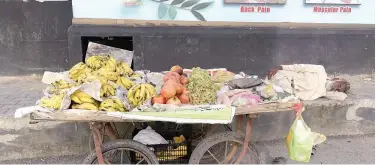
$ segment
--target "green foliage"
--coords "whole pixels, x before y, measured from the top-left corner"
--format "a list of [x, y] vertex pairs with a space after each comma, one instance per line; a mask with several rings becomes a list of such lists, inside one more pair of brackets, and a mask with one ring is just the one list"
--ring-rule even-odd
[[170, 19], [174, 20], [177, 15], [178, 11], [177, 9], [183, 10], [187, 10], [191, 12], [193, 16], [195, 16], [198, 20], [205, 21], [207, 21], [206, 20], [203, 15], [199, 12], [198, 11], [206, 8], [210, 6], [213, 2], [214, 1], [200, 3], [199, 4], [200, 0], [174, 0], [170, 3], [165, 3], [163, 2], [168, 2], [171, 0], [151, 0], [158, 3], [160, 3], [158, 9], [158, 15], [159, 19], [160, 19], [164, 18], [167, 14]]

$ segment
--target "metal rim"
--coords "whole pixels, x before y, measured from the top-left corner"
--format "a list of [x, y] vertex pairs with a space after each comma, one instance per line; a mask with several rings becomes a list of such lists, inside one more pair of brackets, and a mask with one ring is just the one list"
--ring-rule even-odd
[[[256, 148], [253, 143], [248, 143], [246, 150], [245, 148], [246, 153], [246, 157], [240, 156], [243, 149], [244, 143], [244, 135], [233, 132], [225, 132], [223, 133], [219, 133], [209, 136], [202, 141], [195, 149], [192, 154], [189, 163], [192, 164], [245, 164], [243, 163], [250, 164], [248, 163], [255, 164], [259, 164], [259, 155]], [[216, 153], [211, 152], [213, 147], [217, 146], [224, 146], [220, 153], [214, 154]], [[212, 158], [209, 159], [204, 157], [204, 155], [208, 155]]]
[[[135, 164], [139, 164], [146, 160], [147, 164], [152, 164], [150, 160], [148, 159], [146, 155], [139, 151], [135, 149], [124, 147], [120, 147], [118, 148], [112, 149], [103, 153], [104, 161], [105, 159], [105, 164], [112, 164], [110, 163], [112, 162], [105, 158], [105, 155], [108, 153], [110, 153], [111, 156], [114, 157], [116, 156], [118, 152], [121, 152], [120, 163], [115, 163], [118, 164], [130, 164], [126, 162], [123, 163], [124, 158], [123, 156], [124, 150], [128, 150], [133, 151], [142, 156], [142, 159]], [[97, 164], [98, 159], [95, 159], [92, 164]], [[128, 156], [127, 154], [127, 158], [128, 158], [130, 162], [131, 160], [132, 159], [130, 155]], [[122, 151], [119, 151], [120, 150]], [[112, 152], [114, 153], [111, 153]]]

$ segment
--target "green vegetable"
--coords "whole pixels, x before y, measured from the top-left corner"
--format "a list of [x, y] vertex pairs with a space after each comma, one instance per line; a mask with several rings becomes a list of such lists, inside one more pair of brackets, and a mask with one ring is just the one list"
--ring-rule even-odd
[[192, 73], [189, 77], [189, 81], [188, 86], [190, 101], [191, 103], [196, 105], [203, 104], [208, 104], [215, 103], [216, 99], [216, 92], [218, 88], [211, 79], [211, 78], [207, 71], [198, 67], [192, 69]]

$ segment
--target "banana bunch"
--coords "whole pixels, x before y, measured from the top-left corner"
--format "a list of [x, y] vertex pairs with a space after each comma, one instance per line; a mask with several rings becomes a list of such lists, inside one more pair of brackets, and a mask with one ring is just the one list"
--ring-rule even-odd
[[54, 95], [50, 98], [43, 98], [42, 97], [40, 106], [42, 107], [56, 109], [56, 110], [60, 109], [61, 103], [63, 99], [65, 94], [61, 93], [59, 94]]
[[81, 62], [77, 64], [72, 67], [69, 71], [68, 77], [73, 80], [77, 81], [80, 75], [85, 74], [83, 73], [91, 72], [91, 70], [87, 65], [82, 62]]
[[98, 55], [96, 56], [92, 56], [86, 59], [85, 63], [92, 69], [95, 70], [97, 70], [105, 66], [106, 65], [108, 60], [109, 60], [108, 56], [104, 56]]
[[102, 103], [101, 101], [100, 108], [100, 109], [108, 112], [115, 112], [117, 111], [124, 112], [127, 110], [124, 107], [123, 103], [118, 99], [116, 98], [107, 98], [109, 99], [105, 99]]
[[96, 70], [98, 71], [94, 71], [93, 74], [93, 75], [100, 76], [101, 76], [107, 79], [107, 80], [114, 81], [114, 82], [117, 81], [118, 77], [119, 77], [119, 73], [113, 71], [103, 70]]
[[127, 75], [129, 76], [133, 74], [133, 70], [130, 68], [128, 64], [122, 61], [118, 61], [116, 64], [116, 72], [120, 74], [121, 75]]
[[131, 88], [128, 93], [127, 96], [128, 99], [130, 103], [134, 106], [139, 106], [146, 100], [156, 95], [156, 91], [154, 87], [150, 84], [146, 83], [141, 83], [143, 84], [138, 84]]
[[115, 88], [117, 88], [113, 86], [108, 83], [104, 84], [102, 84], [100, 91], [100, 96], [102, 97], [106, 97], [115, 96]]
[[81, 75], [78, 80], [79, 83], [84, 83], [91, 82], [95, 80], [100, 80], [101, 84], [103, 85], [107, 83], [108, 81], [105, 77], [97, 75], [98, 74], [94, 75], [93, 72], [89, 72], [91, 73], [86, 73]]
[[116, 84], [117, 84], [122, 87], [129, 90], [134, 84], [133, 82], [125, 77], [119, 77], [117, 81], [116, 80]]
[[72, 108], [75, 109], [81, 109], [94, 110], [98, 110], [99, 104], [98, 102], [89, 95], [85, 93], [80, 90], [77, 90], [70, 96], [71, 100], [77, 104], [72, 104]]
[[68, 89], [74, 86], [74, 84], [71, 84], [63, 80], [58, 80], [50, 84], [54, 87], [50, 88], [48, 88], [48, 92], [52, 94], [58, 94], [61, 90], [66, 89]]
[[54, 86], [55, 89], [65, 89], [73, 87], [73, 84], [69, 84], [69, 83], [63, 80], [58, 80], [50, 84], [53, 86]]
[[99, 69], [101, 71], [112, 71], [112, 72], [116, 71], [116, 62], [115, 60], [111, 55], [106, 62], [104, 66]]

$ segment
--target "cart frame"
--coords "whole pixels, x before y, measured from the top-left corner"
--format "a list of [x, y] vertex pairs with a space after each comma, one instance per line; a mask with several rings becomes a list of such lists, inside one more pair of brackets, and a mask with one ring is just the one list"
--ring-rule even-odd
[[[68, 118], [64, 116], [60, 118], [55, 119], [38, 117], [30, 113], [30, 124], [45, 121], [71, 121], [88, 122], [91, 130], [94, 142], [95, 150], [99, 165], [100, 164], [104, 164], [105, 162], [102, 151], [101, 145], [103, 144], [103, 140], [100, 135], [105, 135], [109, 137], [111, 141], [121, 139], [117, 132], [114, 123], [117, 122], [145, 122], [143, 121], [129, 121], [121, 119], [115, 117], [99, 118]], [[260, 113], [278, 112], [283, 111], [297, 110], [302, 107], [301, 101], [297, 100], [283, 103], [273, 102], [259, 104], [251, 107], [237, 107], [235, 111], [235, 116], [238, 119], [237, 124], [237, 133], [243, 133], [242, 129], [243, 123], [243, 115], [247, 116], [246, 121], [245, 133], [245, 137], [243, 141], [243, 146], [239, 156], [236, 161], [236, 165], [237, 164], [242, 161], [246, 153], [248, 145], [251, 140], [252, 122], [255, 119], [259, 117]], [[207, 132], [206, 136], [212, 134], [214, 130], [218, 127], [219, 124], [213, 127]]]

